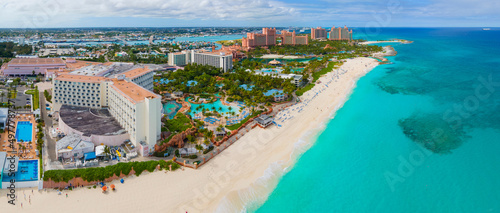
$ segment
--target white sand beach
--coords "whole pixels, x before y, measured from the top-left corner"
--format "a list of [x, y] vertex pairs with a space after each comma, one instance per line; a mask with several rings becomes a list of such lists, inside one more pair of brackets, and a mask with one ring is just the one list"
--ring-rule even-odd
[[262, 56], [259, 58], [268, 59], [295, 59], [302, 58], [304, 57], [296, 56], [289, 55], [289, 56], [284, 55], [272, 54], [266, 54]]
[[371, 44], [384, 43], [404, 43], [402, 44], [412, 43], [412, 41], [402, 40], [389, 40], [385, 41], [370, 41], [360, 42], [359, 44], [367, 45]]
[[[6, 190], [2, 190], [0, 194], [0, 206], [1, 212], [86, 212], [136, 212], [140, 211], [157, 212], [239, 212], [245, 204], [256, 199], [261, 202], [275, 186], [279, 177], [286, 168], [292, 165], [296, 155], [309, 146], [307, 142], [313, 140], [314, 135], [321, 130], [337, 109], [341, 107], [353, 90], [357, 80], [378, 65], [377, 60], [369, 58], [348, 59], [337, 71], [333, 71], [322, 77], [317, 85], [301, 97], [301, 103], [289, 108], [287, 112], [280, 113], [279, 127], [273, 125], [266, 129], [255, 128], [198, 170], [188, 169], [171, 172], [159, 171], [135, 177], [126, 178], [124, 184], [114, 182], [117, 188], [116, 192], [101, 193], [101, 189], [90, 189], [84, 188], [71, 191], [64, 191], [62, 196], [52, 189], [39, 192], [35, 189], [32, 195], [30, 189], [24, 189], [26, 196], [31, 195], [31, 204], [24, 198], [23, 189], [17, 189], [18, 199], [16, 206], [8, 205], [6, 195]], [[343, 74], [336, 76], [337, 72]]]

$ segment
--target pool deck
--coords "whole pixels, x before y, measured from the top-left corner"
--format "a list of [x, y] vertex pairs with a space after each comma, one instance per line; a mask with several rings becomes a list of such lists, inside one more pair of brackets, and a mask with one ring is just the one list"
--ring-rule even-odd
[[[18, 142], [14, 143], [14, 149], [10, 148], [10, 143], [8, 140], [8, 132], [6, 131], [0, 134], [0, 151], [6, 152], [10, 155], [18, 156], [21, 160], [38, 159], [36, 155], [36, 135], [37, 125], [36, 120], [33, 114], [19, 114], [11, 121], [15, 123], [17, 128], [17, 122], [22, 121], [28, 121], [32, 123], [32, 142]], [[21, 148], [21, 144], [25, 146], [27, 150], [23, 151]], [[15, 132], [10, 133], [15, 135]], [[15, 150], [18, 152], [11, 152]]]

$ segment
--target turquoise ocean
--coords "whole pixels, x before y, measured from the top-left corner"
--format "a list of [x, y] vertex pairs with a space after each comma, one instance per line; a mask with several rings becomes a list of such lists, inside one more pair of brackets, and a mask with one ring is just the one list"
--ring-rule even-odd
[[414, 41], [410, 44], [390, 44], [399, 52], [397, 56], [389, 57], [393, 64], [380, 65], [359, 80], [353, 93], [345, 104], [317, 135], [309, 149], [297, 157], [294, 165], [280, 178], [278, 183], [265, 202], [248, 203], [245, 211], [263, 213], [274, 212], [500, 212], [500, 33], [497, 27], [487, 31], [478, 28], [383, 28], [366, 34], [363, 29], [355, 29], [355, 37], [370, 40], [379, 40], [396, 38]]

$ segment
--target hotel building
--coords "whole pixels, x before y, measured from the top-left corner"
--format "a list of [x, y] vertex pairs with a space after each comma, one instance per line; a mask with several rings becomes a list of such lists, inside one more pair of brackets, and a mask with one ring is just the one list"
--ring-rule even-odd
[[319, 27], [315, 28], [311, 28], [311, 39], [327, 39], [327, 33], [326, 29], [320, 28], [322, 27]]
[[[151, 152], [160, 136], [161, 130], [161, 97], [147, 89], [152, 87], [153, 83], [151, 70], [147, 68], [139, 68], [119, 74], [116, 78], [62, 74], [53, 79], [54, 91], [54, 110], [58, 110], [64, 105], [78, 107], [82, 110], [85, 106], [90, 112], [88, 116], [95, 116], [92, 110], [107, 109], [111, 115], [128, 134], [132, 143], [141, 149], [147, 149]], [[82, 135], [83, 139], [98, 145], [102, 143], [106, 145], [120, 145], [124, 140], [124, 135], [121, 133], [104, 133], [101, 129], [99, 134], [93, 135], [96, 131], [90, 127], [86, 129], [78, 129], [81, 124], [71, 126], [73, 119], [84, 119], [85, 116], [72, 115], [70, 112], [66, 114], [76, 117], [70, 119], [61, 113], [59, 125], [62, 130], [67, 134], [74, 133]], [[148, 146], [140, 145], [143, 141]]]
[[284, 45], [307, 45], [308, 43], [308, 36], [296, 36], [296, 35], [295, 31], [291, 32], [289, 32], [285, 30], [283, 30], [280, 35], [277, 35], [282, 38], [282, 40], [281, 44]]
[[[174, 66], [182, 66], [187, 64], [194, 63], [204, 65], [208, 65], [220, 68], [225, 72], [231, 70], [233, 66], [232, 59], [233, 61], [233, 55], [231, 51], [215, 50], [211, 52], [199, 50], [187, 50], [189, 51], [184, 51], [180, 53], [169, 53], [169, 65]], [[171, 58], [172, 60], [172, 64], [170, 64]]]
[[350, 30], [346, 27], [348, 26], [344, 26], [344, 28], [338, 27], [340, 28], [335, 28], [335, 26], [334, 25], [331, 29], [331, 30], [329, 33], [329, 39], [332, 40], [348, 40], [348, 41], [352, 40], [352, 29]]
[[147, 67], [143, 67], [145, 68], [138, 68], [130, 70], [120, 74], [118, 75], [124, 75], [124, 78], [142, 87], [151, 91], [153, 91], [154, 84], [153, 83], [154, 73]]
[[276, 45], [276, 29], [274, 28], [263, 28], [261, 34], [257, 33], [247, 33], [247, 38], [242, 38], [242, 47], [247, 48], [251, 48], [259, 46], [267, 46]]
[[171, 53], [168, 54], [168, 65], [173, 66], [184, 66], [188, 64], [188, 58], [190, 57], [188, 53], [184, 51], [183, 52]]
[[225, 72], [229, 71], [233, 67], [232, 60], [232, 55], [233, 54], [222, 51], [209, 52], [192, 50], [191, 53], [191, 58], [190, 62], [193, 63], [205, 65], [210, 65], [215, 67], [220, 68]]
[[7, 76], [21, 76], [37, 74], [41, 74], [45, 75], [48, 69], [60, 69], [66, 68], [66, 63], [60, 58], [14, 58], [9, 62], [3, 65], [0, 69], [2, 75]]

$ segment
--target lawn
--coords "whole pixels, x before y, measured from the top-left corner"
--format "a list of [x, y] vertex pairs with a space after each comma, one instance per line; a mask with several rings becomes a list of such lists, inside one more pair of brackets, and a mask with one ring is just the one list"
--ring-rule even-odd
[[39, 108], [39, 92], [37, 87], [36, 89], [32, 90], [30, 90], [26, 91], [26, 94], [31, 94], [33, 98], [33, 110], [35, 110]]

